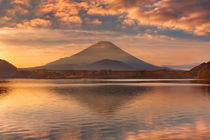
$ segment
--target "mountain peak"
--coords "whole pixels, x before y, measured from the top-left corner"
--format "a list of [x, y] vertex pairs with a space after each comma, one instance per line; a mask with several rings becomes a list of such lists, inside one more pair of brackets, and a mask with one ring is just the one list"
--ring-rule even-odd
[[[126, 70], [128, 66], [133, 68], [137, 70], [155, 70], [160, 69], [160, 67], [150, 64], [139, 59], [131, 55], [120, 48], [114, 44], [108, 41], [101, 41], [91, 46], [72, 56], [59, 59], [46, 65], [48, 69], [49, 67], [58, 69], [58, 68], [62, 69], [66, 68], [71, 69], [71, 66], [78, 66], [78, 69], [85, 68], [94, 62], [99, 62], [99, 64], [97, 63], [96, 64], [104, 67], [105, 69], [104, 65], [106, 65], [106, 67], [111, 68], [111, 66], [115, 69], [114, 67], [118, 67], [123, 69], [121, 70]], [[111, 61], [106, 61], [108, 60], [113, 60]], [[120, 66], [124, 65], [124, 67]]]
[[92, 48], [119, 48], [111, 42], [107, 41], [101, 41], [99, 42], [98, 42], [95, 44], [90, 47]]
[[112, 42], [108, 41], [100, 41], [95, 44], [106, 44], [109, 45], [107, 44], [114, 45]]

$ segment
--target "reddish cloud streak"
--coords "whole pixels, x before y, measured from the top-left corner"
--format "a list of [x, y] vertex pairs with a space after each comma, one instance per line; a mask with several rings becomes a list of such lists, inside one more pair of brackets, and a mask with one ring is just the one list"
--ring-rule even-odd
[[163, 0], [156, 2], [153, 0], [144, 1], [130, 0], [131, 1], [123, 0], [108, 0], [104, 3], [107, 7], [96, 7], [89, 9], [88, 14], [100, 15], [104, 16], [109, 15], [119, 15], [126, 14], [127, 21], [130, 20], [136, 20], [139, 25], [145, 25], [156, 26], [159, 28], [169, 28], [173, 30], [183, 30], [188, 32], [192, 32], [197, 35], [207, 35], [207, 33], [210, 33], [210, 19], [209, 15], [210, 11], [210, 2], [206, 0], [201, 1], [199, 0], [181, 0], [183, 1], [177, 0]]

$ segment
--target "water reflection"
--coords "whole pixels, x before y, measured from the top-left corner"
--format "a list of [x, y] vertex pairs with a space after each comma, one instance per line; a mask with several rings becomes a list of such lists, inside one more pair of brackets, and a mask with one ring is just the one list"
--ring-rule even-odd
[[[8, 86], [9, 81], [0, 81], [0, 100], [4, 97], [2, 96], [6, 96], [10, 91], [11, 93], [11, 89], [10, 86]], [[4, 84], [7, 84], [7, 86], [4, 86]]]
[[4, 94], [8, 93], [8, 88], [6, 87], [1, 87], [0, 85], [0, 96]]
[[65, 99], [69, 97], [74, 99], [75, 100], [81, 105], [92, 111], [93, 111], [102, 115], [108, 115], [108, 116], [119, 110], [125, 106], [126, 104], [130, 104], [136, 98], [134, 97], [139, 96], [144, 93], [148, 92], [153, 89], [151, 88], [146, 87], [130, 86], [126, 86], [114, 85], [116, 86], [111, 85], [107, 86], [108, 85], [104, 85], [100, 86], [89, 86], [69, 87], [57, 88], [53, 89], [60, 95], [58, 96], [65, 96]]
[[63, 139], [87, 140], [102, 139], [130, 140], [147, 139], [198, 139], [206, 139], [210, 138], [210, 96], [209, 86], [177, 86], [177, 84], [164, 87], [161, 83], [160, 86], [129, 84], [93, 84], [72, 84], [66, 85], [67, 81], [39, 80], [14, 80], [0, 84], [0, 92], [6, 96], [0, 96], [0, 139]]

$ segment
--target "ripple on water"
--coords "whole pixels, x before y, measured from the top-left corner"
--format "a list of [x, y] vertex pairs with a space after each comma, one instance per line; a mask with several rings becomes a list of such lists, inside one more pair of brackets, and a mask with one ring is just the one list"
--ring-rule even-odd
[[[152, 84], [145, 80], [142, 85], [142, 80], [130, 80], [133, 82], [113, 80], [110, 84], [109, 81], [97, 81], [92, 82], [88, 81], [83, 82], [78, 80], [75, 86], [74, 81], [62, 80], [55, 81], [51, 80], [31, 80], [27, 82], [27, 80], [13, 80], [3, 84], [4, 94], [0, 96], [0, 139], [71, 139], [80, 140], [109, 139], [124, 140], [131, 139], [135, 140], [142, 139], [210, 139], [210, 91], [208, 86], [195, 85], [196, 83], [190, 85], [187, 80], [174, 84], [171, 80], [169, 85], [165, 79], [161, 84], [152, 79]], [[184, 82], [188, 86], [179, 86]]]

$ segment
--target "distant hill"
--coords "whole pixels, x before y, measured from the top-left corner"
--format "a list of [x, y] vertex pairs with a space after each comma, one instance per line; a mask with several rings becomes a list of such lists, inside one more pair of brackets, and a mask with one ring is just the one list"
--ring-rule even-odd
[[[129, 54], [110, 42], [105, 41], [101, 41], [76, 54], [72, 56], [59, 59], [44, 66], [38, 67], [36, 67], [40, 69], [59, 70], [84, 70], [93, 69], [97, 65], [103, 66], [102, 68], [114, 70], [126, 70], [131, 68], [137, 70], [157, 70], [161, 69], [161, 67], [150, 64], [139, 59]], [[111, 60], [112, 61], [107, 61], [107, 60]], [[105, 67], [105, 66], [107, 66], [109, 67]], [[95, 64], [92, 63], [97, 63]]]
[[201, 63], [193, 63], [193, 64], [179, 65], [162, 65], [162, 67], [166, 67], [174, 70], [189, 70], [196, 66], [200, 64]]
[[7, 78], [11, 77], [16, 73], [17, 69], [15, 66], [4, 60], [1, 60], [0, 58], [0, 78]]
[[[44, 69], [32, 70], [19, 70], [15, 76], [12, 78], [27, 78], [48, 79], [78, 79], [82, 78], [105, 79], [142, 79], [140, 78], [147, 79], [206, 79], [210, 79], [210, 62], [201, 64], [201, 65], [195, 67], [189, 71], [177, 70], [155, 70], [157, 71], [151, 70], [153, 71], [147, 70], [142, 70], [134, 71], [133, 68], [126, 64], [120, 61], [105, 59], [87, 65], [86, 69], [89, 68], [89, 70], [48, 70]], [[121, 71], [121, 69], [125, 69], [125, 71]], [[110, 70], [111, 67], [114, 70]], [[73, 67], [77, 67], [76, 65]], [[206, 81], [201, 80], [204, 82]]]
[[206, 62], [208, 63], [203, 63], [197, 66], [192, 69], [191, 68], [191, 72], [195, 74], [196, 76], [197, 74], [197, 78], [201, 78], [210, 79], [210, 62]]

